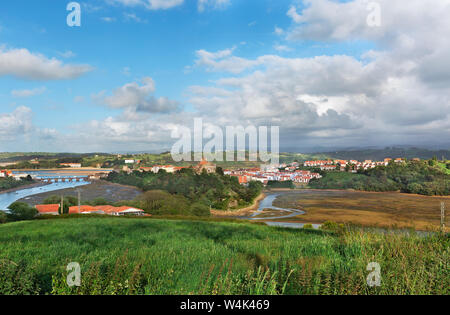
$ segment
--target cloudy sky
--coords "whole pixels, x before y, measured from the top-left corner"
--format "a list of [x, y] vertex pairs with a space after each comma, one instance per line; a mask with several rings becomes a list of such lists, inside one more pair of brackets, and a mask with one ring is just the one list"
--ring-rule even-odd
[[313, 148], [334, 148], [403, 145], [450, 147], [450, 0], [346, 0], [103, 0], [81, 1], [81, 27], [68, 27], [67, 22], [66, 0], [2, 1], [0, 8], [0, 151], [57, 151], [72, 152], [165, 151], [176, 141], [170, 135], [184, 126], [192, 128], [195, 117], [203, 118], [204, 122], [221, 126], [280, 126], [281, 150], [307, 151]]

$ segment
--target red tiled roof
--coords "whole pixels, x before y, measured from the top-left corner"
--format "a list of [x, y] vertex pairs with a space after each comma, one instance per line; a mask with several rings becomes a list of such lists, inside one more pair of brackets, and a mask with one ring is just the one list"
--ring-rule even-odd
[[104, 205], [102, 206], [96, 206], [95, 208], [96, 210], [94, 211], [102, 211], [106, 213], [110, 213], [117, 212], [116, 210], [117, 208], [113, 206], [108, 205]]
[[58, 213], [60, 206], [59, 204], [48, 204], [44, 205], [36, 205], [35, 207], [38, 211], [40, 213]]
[[86, 212], [92, 212], [97, 211], [94, 207], [87, 205], [86, 205], [79, 206], [74, 206], [69, 208], [69, 214], [74, 214]]
[[80, 211], [78, 206], [74, 206], [69, 208], [69, 213], [72, 214], [84, 213], [93, 212], [104, 212], [105, 214], [109, 214], [118, 213], [131, 209], [135, 209], [135, 210], [143, 212], [145, 210], [135, 208], [133, 207], [126, 206], [116, 207], [109, 205], [91, 206], [87, 205], [84, 205], [80, 206]]

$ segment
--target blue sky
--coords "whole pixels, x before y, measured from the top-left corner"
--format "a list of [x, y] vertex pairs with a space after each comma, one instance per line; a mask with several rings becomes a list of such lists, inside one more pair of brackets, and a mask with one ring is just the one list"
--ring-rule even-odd
[[[375, 36], [346, 31], [350, 26], [344, 27], [344, 36], [333, 34], [326, 27], [318, 35], [313, 26], [305, 33], [304, 28], [315, 23], [336, 22], [327, 20], [326, 6], [334, 5], [332, 1], [320, 0], [324, 5], [316, 8], [308, 2], [287, 0], [210, 0], [204, 9], [200, 10], [198, 0], [165, 0], [174, 5], [164, 9], [158, 7], [164, 0], [99, 0], [86, 2], [80, 1], [82, 13], [81, 27], [69, 27], [66, 23], [68, 1], [43, 0], [39, 1], [16, 0], [2, 3], [0, 11], [0, 45], [4, 53], [25, 48], [32, 56], [41, 56], [46, 61], [57, 60], [61, 67], [87, 67], [78, 74], [70, 74], [62, 78], [33, 75], [35, 70], [26, 68], [26, 75], [16, 75], [21, 69], [0, 70], [0, 115], [9, 120], [18, 107], [25, 107], [31, 111], [29, 126], [22, 126], [17, 130], [31, 133], [19, 141], [11, 135], [4, 136], [2, 151], [46, 150], [85, 151], [116, 150], [114, 139], [117, 135], [117, 150], [126, 148], [126, 142], [132, 148], [156, 150], [168, 137], [157, 136], [156, 130], [131, 130], [129, 125], [148, 124], [164, 121], [166, 125], [179, 124], [185, 118], [200, 115], [232, 123], [234, 119], [212, 109], [216, 106], [225, 106], [233, 99], [223, 99], [223, 92], [236, 90], [245, 94], [244, 80], [276, 72], [281, 67], [263, 56], [277, 57], [281, 63], [309, 61], [312, 65], [316, 57], [331, 57], [330, 61], [318, 61], [322, 65], [333, 69], [323, 69], [329, 73], [343, 63], [335, 58], [344, 55], [351, 63], [363, 65], [375, 61], [365, 59], [364, 54], [373, 50], [385, 51], [395, 50], [394, 44], [386, 42], [389, 34]], [[303, 89], [307, 82], [299, 82], [297, 95], [288, 96], [294, 101], [304, 102], [300, 95], [308, 95], [307, 99], [323, 98], [331, 100], [336, 99], [336, 104], [325, 107], [325, 113], [312, 101], [297, 111], [309, 112], [310, 108], [316, 106], [318, 114], [313, 117], [325, 129], [331, 129], [346, 137], [350, 133], [342, 131], [341, 123], [354, 129], [363, 128], [358, 124], [357, 113], [342, 109], [339, 97], [346, 97], [348, 103], [361, 94], [372, 98], [369, 91], [356, 92], [346, 86], [341, 90], [328, 93], [313, 88]], [[148, 97], [163, 98], [177, 103], [177, 110], [168, 112], [150, 109], [140, 118], [123, 117], [127, 110], [140, 115], [141, 104], [118, 104], [107, 97], [120, 97], [113, 91], [132, 83], [142, 86], [142, 78], [151, 78], [155, 84]], [[101, 124], [109, 119], [119, 124], [128, 124], [123, 132], [116, 130], [107, 137], [112, 142], [103, 146], [101, 137], [86, 146], [81, 141], [72, 148], [66, 145], [68, 139], [87, 137], [82, 132], [95, 121]], [[325, 146], [334, 143], [327, 132], [311, 128], [296, 130], [294, 121], [286, 132], [285, 147], [302, 147], [295, 141], [296, 133], [311, 134], [311, 140], [305, 143], [304, 147]], [[254, 110], [268, 115], [256, 115], [254, 123], [248, 116], [242, 123], [267, 124], [272, 116], [266, 108]], [[232, 58], [241, 58], [244, 63], [254, 61], [255, 65], [234, 71], [229, 65], [240, 61]], [[251, 97], [243, 106], [257, 99], [262, 99], [256, 106], [267, 106], [257, 91], [250, 91]], [[214, 53], [228, 51], [224, 57], [201, 58], [199, 51]], [[131, 135], [154, 134], [145, 141], [130, 142]], [[410, 142], [401, 133], [393, 140], [386, 141], [400, 144]], [[203, 97], [207, 88], [220, 88], [219, 94]], [[361, 75], [345, 67], [342, 74], [346, 78]], [[317, 19], [318, 14], [306, 15], [305, 7], [325, 15]], [[225, 79], [241, 81], [225, 86], [218, 82]], [[353, 135], [339, 145], [348, 146], [353, 145]], [[299, 24], [292, 12], [293, 7], [298, 17], [303, 14], [304, 20]], [[199, 95], [192, 95], [192, 86], [203, 90]], [[354, 145], [363, 145], [362, 139], [356, 139]], [[328, 115], [326, 109], [331, 109], [337, 113]], [[376, 84], [382, 86], [381, 81], [386, 78], [377, 79]], [[310, 72], [311, 65], [301, 65]], [[298, 88], [285, 86], [279, 90]], [[308, 76], [314, 81], [314, 71]], [[370, 78], [378, 74], [363, 75]], [[415, 116], [408, 119], [415, 123]], [[216, 64], [223, 59], [224, 65]], [[344, 2], [333, 2], [345, 6]], [[346, 108], [355, 107], [347, 103]], [[383, 123], [387, 117], [380, 117]], [[377, 127], [378, 122], [370, 121]], [[377, 145], [376, 141], [368, 145]]]

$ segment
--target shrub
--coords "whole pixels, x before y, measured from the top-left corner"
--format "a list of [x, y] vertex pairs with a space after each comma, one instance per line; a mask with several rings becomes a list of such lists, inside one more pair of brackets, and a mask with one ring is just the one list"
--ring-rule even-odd
[[335, 222], [331, 221], [326, 221], [326, 222], [322, 224], [320, 228], [321, 230], [334, 231], [342, 231], [346, 228], [345, 227], [343, 224], [339, 224]]
[[39, 290], [40, 291], [37, 279], [35, 279], [33, 270], [30, 270], [13, 262], [4, 259], [0, 259], [0, 295], [34, 295], [39, 294]]
[[7, 217], [6, 213], [0, 210], [0, 224], [6, 223], [7, 221]]
[[16, 221], [31, 220], [35, 218], [38, 213], [38, 211], [33, 207], [25, 203], [19, 202], [15, 202], [9, 206], [10, 212], [8, 216], [12, 221]]
[[191, 213], [196, 216], [208, 216], [210, 215], [210, 211], [209, 206], [199, 202], [192, 204], [190, 208]]

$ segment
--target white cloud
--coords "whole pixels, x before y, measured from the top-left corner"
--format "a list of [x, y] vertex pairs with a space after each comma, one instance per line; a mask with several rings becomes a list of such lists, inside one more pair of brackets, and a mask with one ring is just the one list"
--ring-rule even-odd
[[[430, 82], [422, 82], [415, 68], [411, 66], [410, 59], [401, 62], [388, 53], [370, 53], [365, 60], [361, 61], [351, 56], [319, 56], [312, 58], [286, 58], [270, 55], [261, 56], [253, 60], [241, 58], [240, 65], [259, 65], [258, 70], [244, 76], [225, 77], [216, 81], [213, 86], [193, 88], [190, 103], [195, 105], [199, 113], [224, 124], [231, 124], [280, 125], [284, 146], [301, 147], [311, 147], [315, 145], [332, 146], [383, 145], [406, 143], [416, 144], [445, 143], [450, 135], [450, 109], [449, 88], [441, 85], [430, 86]], [[227, 70], [233, 73], [234, 67], [229, 67], [230, 62], [238, 58], [229, 53], [212, 53], [204, 52], [201, 56], [208, 56], [202, 64], [208, 69]], [[423, 132], [425, 125], [428, 132]]]
[[155, 85], [153, 79], [146, 77], [141, 80], [141, 85], [137, 82], [128, 83], [123, 86], [118, 88], [113, 91], [113, 95], [104, 97], [104, 92], [96, 96], [96, 99], [112, 108], [120, 108], [125, 110], [125, 116], [131, 119], [142, 119], [146, 113], [167, 113], [179, 110], [179, 103], [164, 97], [156, 98], [153, 94], [155, 91]]
[[288, 52], [292, 51], [292, 48], [289, 47], [285, 45], [276, 45], [275, 44], [274, 49], [280, 52]]
[[[149, 10], [164, 10], [171, 9], [175, 7], [183, 5], [185, 1], [183, 0], [105, 0], [109, 3], [114, 4], [120, 4], [126, 6], [133, 7], [137, 7], [141, 6]], [[225, 8], [231, 4], [231, 0], [198, 0], [197, 3], [198, 11], [203, 12], [208, 9], [221, 9]]]
[[101, 20], [108, 23], [111, 23], [116, 21], [116, 18], [112, 17], [102, 17]]
[[0, 76], [11, 75], [22, 79], [37, 80], [55, 80], [72, 79], [77, 78], [92, 70], [92, 67], [88, 65], [67, 65], [55, 58], [50, 59], [40, 54], [34, 54], [26, 49], [6, 49], [0, 47]]
[[280, 35], [284, 34], [284, 30], [282, 28], [275, 26], [274, 32], [276, 35]]
[[127, 21], [131, 20], [137, 23], [147, 23], [147, 21], [142, 19], [135, 14], [133, 13], [124, 13], [124, 17]]
[[216, 52], [209, 52], [205, 50], [200, 50], [196, 51], [197, 58], [195, 62], [195, 66], [202, 66], [206, 67], [208, 71], [223, 71], [238, 74], [249, 68], [251, 68], [261, 64], [261, 60], [249, 60], [242, 58], [233, 56], [233, 51], [237, 48], [233, 47], [233, 48], [220, 51]]
[[24, 106], [20, 106], [11, 113], [0, 113], [0, 140], [5, 141], [11, 141], [16, 140], [18, 136], [29, 134], [33, 130], [32, 119], [32, 112], [30, 108]]
[[15, 90], [11, 91], [11, 95], [12, 95], [15, 97], [29, 97], [43, 94], [46, 90], [46, 87], [39, 87], [41, 88], [37, 88], [29, 90]]
[[131, 71], [130, 67], [124, 67], [122, 70], [122, 74], [126, 76], [130, 76], [131, 75]]
[[82, 3], [83, 9], [84, 10], [86, 10], [86, 12], [91, 13], [97, 12], [103, 9], [102, 8], [101, 6], [96, 6], [89, 3], [84, 3], [86, 2]]
[[126, 6], [134, 7], [137, 6], [142, 6], [150, 10], [163, 10], [170, 9], [177, 6], [184, 4], [184, 0], [107, 0], [107, 2], [111, 3], [120, 4]]
[[72, 58], [76, 56], [77, 55], [73, 52], [69, 50], [68, 51], [62, 52], [57, 53], [62, 57], [65, 58]]
[[222, 9], [226, 7], [231, 4], [231, 0], [198, 0], [198, 8], [199, 12], [201, 12], [205, 11], [206, 8], [218, 9]]

